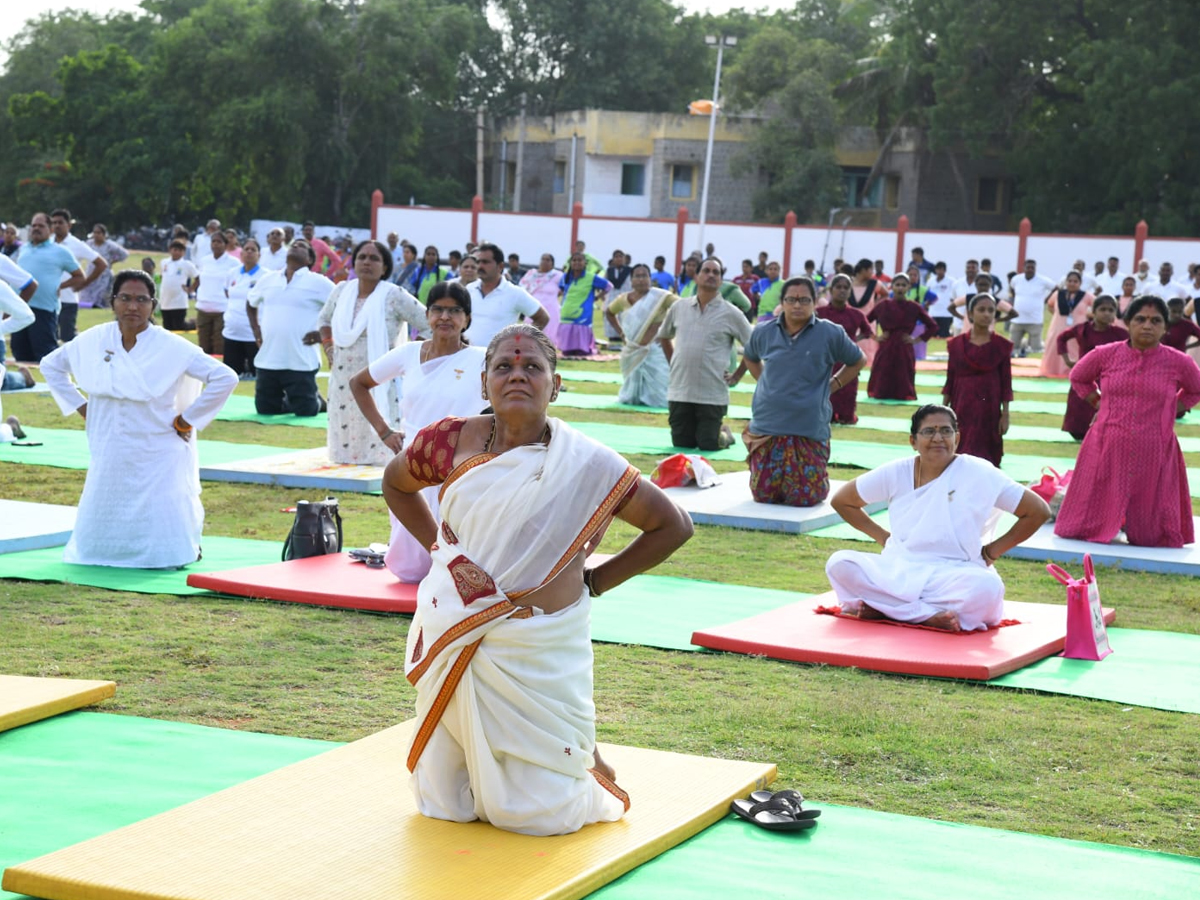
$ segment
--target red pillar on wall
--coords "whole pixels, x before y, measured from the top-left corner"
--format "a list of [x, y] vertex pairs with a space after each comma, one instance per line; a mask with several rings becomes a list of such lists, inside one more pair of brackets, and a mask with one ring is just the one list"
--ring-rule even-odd
[[382, 190], [376, 189], [371, 196], [371, 236], [373, 240], [378, 240], [378, 216], [379, 210], [384, 202], [384, 196]]
[[1025, 217], [1020, 221], [1018, 232], [1019, 239], [1016, 266], [1017, 272], [1023, 269], [1027, 251], [1027, 243], [1032, 231], [1032, 225], [1029, 218]]
[[573, 253], [575, 244], [579, 239], [580, 221], [583, 214], [583, 203], [576, 201], [573, 205], [571, 215], [571, 238], [569, 252]]
[[684, 255], [684, 250], [685, 228], [689, 218], [689, 214], [686, 207], [680, 207], [677, 212], [676, 219], [677, 227], [675, 260], [673, 272], [677, 273], [681, 271]]
[[904, 254], [906, 238], [909, 225], [909, 220], [907, 216], [902, 214], [897, 220], [896, 235], [896, 243], [895, 264], [893, 272], [898, 272], [903, 269], [905, 259]]
[[784, 224], [784, 246], [782, 264], [782, 272], [784, 278], [790, 277], [791, 270], [790, 263], [792, 251], [793, 231], [797, 223], [797, 218], [794, 211], [790, 211], [785, 215]]
[[471, 204], [471, 216], [470, 239], [472, 243], [479, 243], [479, 216], [483, 209], [483, 200], [482, 196], [477, 194], [473, 196]]
[[1135, 246], [1134, 251], [1133, 264], [1130, 271], [1136, 271], [1136, 267], [1143, 257], [1145, 243], [1148, 236], [1148, 224], [1142, 219], [1135, 228]]

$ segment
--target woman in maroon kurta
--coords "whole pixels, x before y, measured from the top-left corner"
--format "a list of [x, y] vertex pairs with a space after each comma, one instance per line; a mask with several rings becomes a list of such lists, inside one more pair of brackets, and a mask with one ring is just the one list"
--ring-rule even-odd
[[[1080, 359], [1096, 347], [1111, 343], [1127, 340], [1129, 335], [1125, 329], [1114, 324], [1117, 313], [1117, 301], [1109, 295], [1101, 295], [1092, 305], [1093, 321], [1080, 323], [1058, 335], [1056, 350], [1069, 372], [1079, 360], [1072, 361], [1069, 356], [1069, 345], [1073, 340], [1079, 349]], [[1095, 416], [1095, 409], [1073, 390], [1068, 393], [1067, 407], [1061, 430], [1068, 432], [1075, 440], [1083, 440]]]
[[1155, 296], [1136, 297], [1125, 316], [1131, 340], [1102, 347], [1087, 354], [1071, 371], [1071, 388], [1100, 410], [1080, 449], [1070, 486], [1055, 522], [1057, 536], [1107, 544], [1123, 529], [1130, 544], [1141, 546], [1180, 547], [1195, 540], [1186, 465], [1174, 430], [1175, 414], [1200, 402], [1200, 368], [1188, 355], [1161, 345], [1168, 315], [1165, 303]]
[[[876, 399], [915, 400], [915, 353], [913, 347], [917, 340], [926, 340], [938, 332], [937, 324], [920, 303], [903, 299], [910, 288], [908, 275], [897, 272], [892, 281], [892, 298], [877, 303], [866, 318], [879, 325], [878, 348], [873, 361], [868, 386], [868, 395]], [[919, 322], [925, 326], [920, 338], [913, 338], [913, 331]]]
[[946, 404], [954, 410], [958, 418], [960, 438], [958, 452], [980, 457], [999, 467], [1003, 454], [1003, 436], [1009, 428], [1008, 405], [1012, 398], [1011, 356], [1014, 344], [992, 332], [997, 305], [991, 294], [981, 293], [973, 296], [967, 307], [967, 319], [971, 329], [947, 341], [949, 360], [943, 394]]
[[[841, 325], [852, 341], [873, 340], [873, 333], [865, 315], [859, 310], [848, 304], [852, 289], [851, 279], [846, 275], [838, 274], [833, 277], [830, 284], [829, 305], [818, 307], [816, 311], [817, 316]], [[830, 399], [832, 407], [831, 423], [851, 425], [857, 423], [856, 404], [859, 381], [857, 374], [854, 379], [846, 382], [842, 388], [831, 394]]]

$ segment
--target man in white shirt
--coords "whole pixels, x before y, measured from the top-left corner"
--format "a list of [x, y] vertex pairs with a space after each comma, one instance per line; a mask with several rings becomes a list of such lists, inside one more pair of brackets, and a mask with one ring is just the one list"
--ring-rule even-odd
[[184, 258], [187, 248], [187, 243], [179, 238], [171, 242], [169, 246], [170, 257], [163, 262], [159, 300], [159, 308], [162, 314], [162, 325], [166, 330], [181, 331], [188, 327], [186, 319], [190, 297], [194, 296], [191, 283], [198, 277], [199, 271], [191, 261]]
[[[1096, 295], [1098, 286], [1095, 278], [1088, 274], [1086, 270], [1086, 262], [1082, 259], [1078, 259], [1073, 262], [1072, 271], [1079, 273], [1081, 286], [1084, 291], [1091, 294]], [[1059, 286], [1065, 288], [1066, 284], [1066, 276], [1065, 274]]]
[[524, 289], [502, 278], [505, 258], [500, 248], [491, 243], [482, 243], [476, 250], [479, 278], [468, 287], [472, 303], [471, 323], [464, 335], [472, 346], [486, 348], [494, 335], [508, 325], [518, 322], [524, 315], [539, 329], [544, 329], [550, 318], [538, 301]]
[[[38, 283], [29, 272], [23, 269], [7, 255], [0, 253], [0, 282], [8, 286], [17, 297], [26, 304], [38, 289]], [[6, 359], [6, 346], [4, 340], [0, 336], [0, 365]], [[29, 321], [19, 327], [12, 327], [7, 329], [2, 333], [8, 333], [25, 328]], [[21, 319], [26, 319], [22, 314]]]
[[287, 249], [285, 242], [283, 228], [275, 227], [268, 232], [266, 238], [267, 245], [262, 252], [260, 258], [260, 265], [264, 270], [280, 271], [286, 267]]
[[1136, 271], [1133, 276], [1136, 282], [1134, 291], [1134, 295], [1137, 296], [1147, 292], [1148, 288], [1152, 285], [1153, 281], [1150, 272], [1150, 264], [1148, 260], [1143, 259], [1138, 262]]
[[954, 286], [954, 296], [957, 298], [976, 291], [976, 280], [979, 273], [979, 262], [975, 259], [968, 259], [965, 265], [965, 272], [964, 276], [958, 279]]
[[216, 219], [210, 219], [206, 225], [204, 231], [200, 232], [192, 241], [188, 251], [188, 257], [193, 263], [198, 265], [200, 260], [212, 253], [210, 241], [213, 234], [221, 230], [221, 223]]
[[1099, 286], [1100, 293], [1107, 294], [1115, 298], [1120, 297], [1122, 293], [1122, 283], [1127, 276], [1119, 270], [1119, 259], [1115, 256], [1110, 256], [1107, 261], [1107, 266], [1104, 272], [1098, 275], [1096, 280]]
[[226, 238], [219, 229], [210, 235], [211, 254], [201, 258], [197, 264], [199, 275], [195, 290], [197, 343], [204, 352], [211, 355], [222, 355], [224, 350], [223, 341], [223, 317], [228, 301], [225, 288], [229, 275], [239, 267], [239, 261], [226, 252]]
[[[74, 258], [81, 263], [81, 268], [85, 273], [85, 278], [77, 289], [61, 287], [59, 291], [59, 299], [62, 305], [59, 315], [59, 338], [64, 344], [75, 338], [78, 309], [77, 290], [81, 290], [96, 280], [108, 267], [108, 261], [84, 242], [70, 234], [70, 229], [74, 222], [68, 210], [60, 208], [51, 212], [50, 223], [55, 242], [69, 251]], [[62, 284], [70, 280], [68, 276], [63, 275]]]
[[938, 336], [946, 339], [950, 336], [952, 324], [954, 320], [950, 312], [951, 303], [957, 295], [955, 289], [955, 280], [947, 276], [947, 264], [939, 260], [934, 267], [934, 271], [925, 285], [929, 292], [935, 295], [935, 299], [928, 304], [928, 311], [931, 317], [935, 319], [939, 327]]
[[1036, 260], [1026, 259], [1024, 266], [1024, 274], [1016, 276], [1010, 285], [1015, 315], [1010, 327], [1010, 338], [1014, 345], [1014, 352], [1023, 358], [1027, 352], [1023, 342], [1025, 337], [1029, 337], [1029, 351], [1036, 353], [1042, 351], [1042, 332], [1044, 327], [1046, 303], [1052, 291], [1056, 290], [1056, 284], [1052, 279], [1036, 274]]
[[[306, 240], [298, 239], [289, 246], [285, 270], [270, 272], [259, 280], [247, 297], [247, 314], [259, 348], [255, 360], [257, 375], [255, 395], [256, 410], [261, 415], [293, 414], [299, 416], [315, 416], [326, 407], [317, 390], [316, 375], [320, 369], [318, 315], [334, 289], [333, 282], [309, 268], [316, 262], [316, 254]], [[269, 310], [260, 321], [259, 309], [265, 306]]]
[[1157, 296], [1166, 301], [1176, 297], [1185, 300], [1190, 299], [1190, 291], [1187, 285], [1179, 283], [1173, 280], [1173, 265], [1169, 262], [1165, 262], [1160, 265], [1158, 279], [1148, 284], [1140, 291], [1150, 295]]

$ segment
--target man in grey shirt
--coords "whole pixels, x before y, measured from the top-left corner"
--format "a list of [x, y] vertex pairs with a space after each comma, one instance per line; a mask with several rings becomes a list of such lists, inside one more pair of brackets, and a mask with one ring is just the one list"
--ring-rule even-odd
[[754, 501], [804, 507], [822, 503], [829, 493], [827, 466], [830, 450], [831, 392], [854, 380], [866, 363], [865, 356], [841, 325], [815, 316], [816, 287], [808, 277], [796, 277], [784, 283], [779, 317], [759, 324], [744, 349], [744, 364], [757, 382], [752, 405], [752, 417], [746, 438], [751, 489]]
[[[697, 290], [694, 296], [679, 300], [669, 309], [657, 336], [670, 366], [668, 390], [669, 421], [674, 447], [722, 450], [722, 423], [729, 404], [729, 387], [726, 375], [735, 341], [744, 346], [750, 337], [750, 327], [742, 313], [720, 296], [724, 268], [719, 258], [709, 257], [702, 262], [696, 279]], [[724, 447], [733, 441], [726, 427]]]

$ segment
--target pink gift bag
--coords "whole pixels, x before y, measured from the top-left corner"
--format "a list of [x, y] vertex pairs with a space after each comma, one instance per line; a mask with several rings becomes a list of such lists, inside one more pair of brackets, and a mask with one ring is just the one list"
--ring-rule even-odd
[[1047, 564], [1047, 571], [1057, 580], [1066, 586], [1067, 600], [1067, 631], [1062, 657], [1100, 661], [1112, 652], [1108, 639], [1098, 587], [1090, 554], [1084, 554], [1084, 578], [1075, 580], [1062, 568], [1054, 564]]

